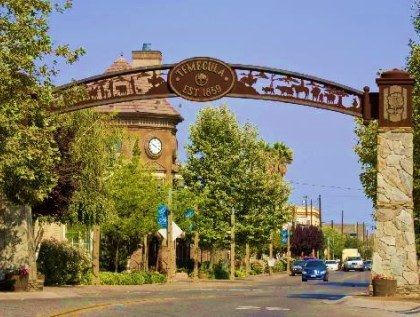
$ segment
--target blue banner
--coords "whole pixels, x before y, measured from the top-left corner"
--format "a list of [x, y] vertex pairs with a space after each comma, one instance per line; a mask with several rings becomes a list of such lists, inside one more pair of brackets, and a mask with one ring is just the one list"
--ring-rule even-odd
[[280, 233], [281, 237], [281, 242], [285, 244], [286, 242], [287, 244], [288, 236], [288, 231], [287, 229], [283, 229], [283, 231], [282, 229]]
[[157, 222], [160, 228], [167, 228], [168, 222], [168, 207], [164, 204], [159, 204], [158, 208], [157, 209]]

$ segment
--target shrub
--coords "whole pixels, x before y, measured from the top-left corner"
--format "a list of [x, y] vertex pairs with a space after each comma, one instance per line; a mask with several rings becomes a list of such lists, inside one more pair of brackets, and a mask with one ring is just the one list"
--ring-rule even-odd
[[142, 271], [137, 272], [130, 272], [132, 273], [124, 272], [120, 273], [108, 272], [100, 272], [99, 276], [100, 278], [100, 283], [104, 285], [137, 285], [157, 283], [162, 283], [166, 282], [166, 276], [157, 272], [150, 273]]
[[214, 270], [214, 275], [216, 279], [229, 279], [229, 268], [227, 262], [223, 261], [220, 261], [219, 263], [215, 265]]
[[152, 274], [151, 272], [151, 282], [154, 283], [165, 283], [166, 281], [166, 276], [162, 274], [157, 272], [153, 272]]
[[60, 242], [54, 239], [42, 241], [37, 262], [39, 272], [45, 275], [45, 285], [73, 285], [80, 284], [84, 275], [88, 274], [90, 267], [90, 261], [85, 252], [72, 246], [66, 242]]
[[93, 280], [93, 274], [92, 270], [89, 270], [87, 273], [83, 274], [80, 280], [80, 284], [85, 285], [91, 285]]
[[237, 269], [239, 270], [235, 270], [235, 277], [241, 278], [245, 278], [246, 276], [246, 270], [244, 269]]
[[214, 267], [212, 270], [210, 267], [210, 262], [208, 261], [203, 261], [200, 266], [199, 273], [200, 278], [204, 278], [213, 279], [215, 278], [214, 271]]
[[274, 266], [273, 268], [273, 272], [281, 272], [286, 270], [286, 264], [282, 261], [277, 261]]
[[252, 262], [251, 263], [251, 269], [256, 275], [261, 274], [264, 272], [265, 265], [264, 264], [262, 261], [254, 261]]

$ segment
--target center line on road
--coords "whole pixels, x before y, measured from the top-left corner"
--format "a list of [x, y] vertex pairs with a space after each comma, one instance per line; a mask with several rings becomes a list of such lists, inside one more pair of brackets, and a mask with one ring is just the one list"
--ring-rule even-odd
[[260, 310], [260, 307], [256, 306], [239, 306], [235, 309], [240, 310]]
[[271, 311], [287, 311], [291, 310], [289, 308], [277, 307], [266, 307], [266, 310]]

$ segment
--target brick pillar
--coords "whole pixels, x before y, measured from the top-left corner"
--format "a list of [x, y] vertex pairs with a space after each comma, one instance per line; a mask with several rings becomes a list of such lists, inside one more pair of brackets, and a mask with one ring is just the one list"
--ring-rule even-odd
[[374, 239], [374, 246], [372, 275], [381, 274], [394, 277], [399, 287], [419, 285], [418, 271], [415, 244], [413, 209], [413, 133], [411, 125], [412, 112], [411, 93], [414, 81], [410, 78], [408, 73], [397, 70], [393, 70], [384, 73], [377, 80], [379, 87], [379, 125], [377, 161], [377, 196], [375, 216], [376, 228]]

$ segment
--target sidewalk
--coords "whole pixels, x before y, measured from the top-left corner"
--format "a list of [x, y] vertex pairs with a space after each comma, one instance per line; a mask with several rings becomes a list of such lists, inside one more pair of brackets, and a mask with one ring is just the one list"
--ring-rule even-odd
[[353, 296], [349, 296], [340, 301], [340, 305], [341, 304], [352, 307], [357, 307], [367, 309], [381, 310], [395, 313], [413, 315], [420, 314], [420, 299], [418, 296], [417, 298], [405, 296], [406, 297], [375, 297], [364, 295], [355, 295]]
[[52, 299], [79, 298], [88, 295], [96, 295], [105, 292], [109, 294], [122, 292], [129, 293], [145, 294], [157, 291], [179, 290], [180, 288], [185, 290], [189, 289], [206, 288], [227, 288], [233, 285], [243, 285], [252, 283], [254, 281], [259, 281], [276, 280], [288, 276], [287, 274], [278, 273], [271, 276], [266, 275], [252, 276], [245, 279], [237, 279], [233, 281], [229, 280], [220, 280], [174, 281], [170, 283], [160, 284], [126, 285], [86, 285], [68, 286], [44, 287], [44, 291], [34, 292], [0, 292], [0, 301], [5, 300], [43, 299]]

